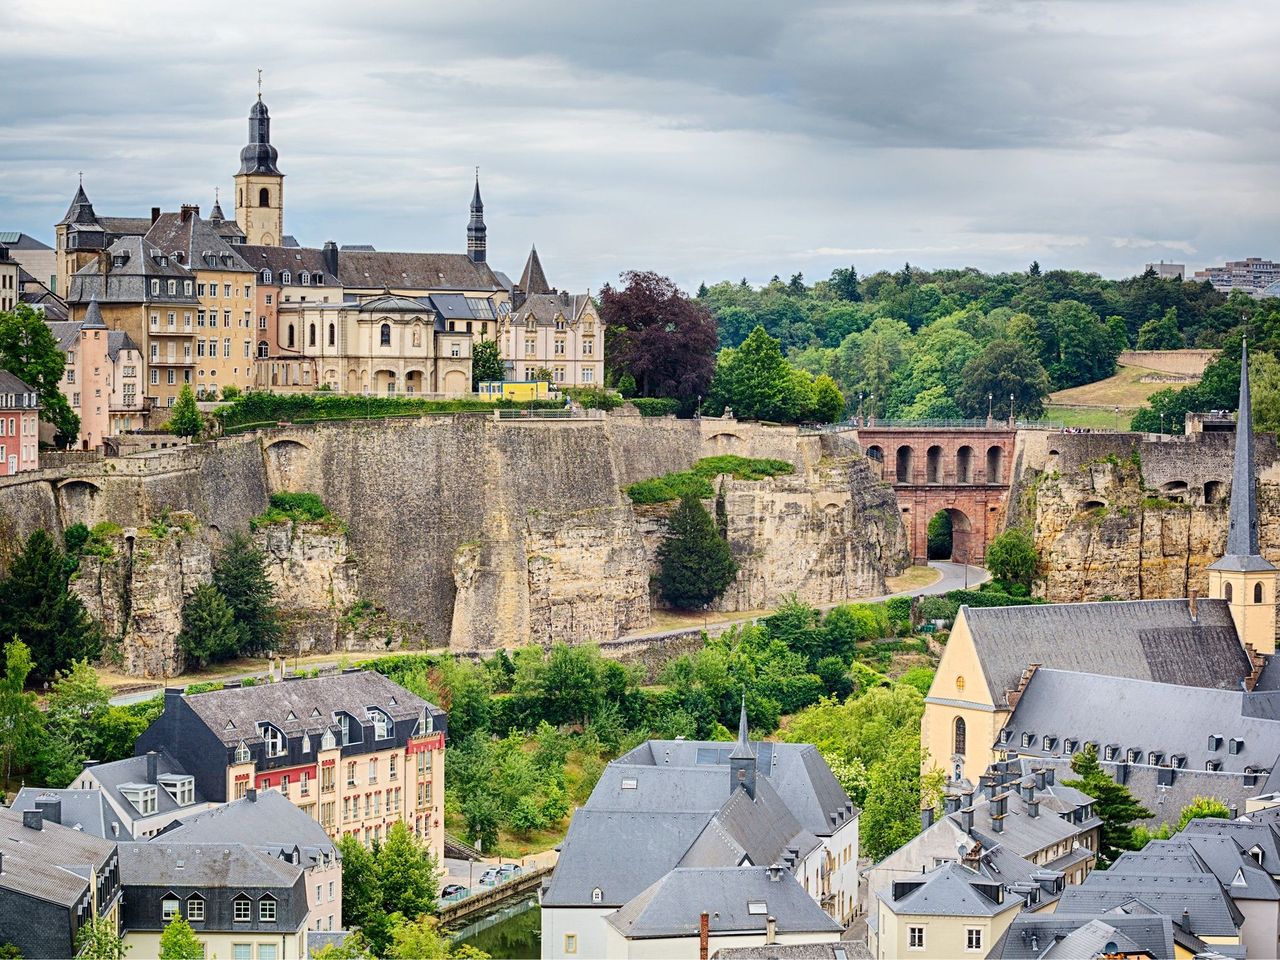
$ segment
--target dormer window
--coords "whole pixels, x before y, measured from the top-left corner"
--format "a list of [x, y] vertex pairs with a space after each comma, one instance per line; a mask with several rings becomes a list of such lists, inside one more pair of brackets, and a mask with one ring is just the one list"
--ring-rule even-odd
[[1225, 738], [1221, 735], [1210, 735], [1208, 739], [1208, 750], [1211, 752], [1215, 752], [1221, 749]]
[[1024, 732], [1021, 739], [1021, 743], [1024, 748], [1029, 748], [1034, 741], [1034, 735], [1028, 732]]
[[177, 897], [172, 895], [162, 898], [161, 905], [162, 909], [161, 914], [161, 920], [167, 923], [172, 920], [178, 914], [180, 901]]
[[310, 273], [307, 271], [302, 271], [300, 277], [300, 283], [303, 285], [308, 285], [310, 282]]
[[234, 899], [233, 906], [233, 918], [234, 922], [250, 922], [252, 919], [252, 902], [248, 896], [241, 894]]
[[158, 804], [157, 789], [155, 785], [148, 784], [126, 783], [119, 787], [120, 792], [143, 817], [157, 813]]
[[169, 295], [176, 295], [177, 291], [177, 284], [175, 280], [169, 280], [167, 283], [167, 291]]
[[1260, 866], [1263, 864], [1264, 856], [1264, 851], [1260, 846], [1254, 845], [1248, 852], [1249, 856]]
[[595, 887], [592, 892], [592, 903], [601, 903], [603, 896], [603, 890], [599, 887]]
[[350, 744], [362, 742], [362, 733], [360, 725], [353, 716], [343, 711], [335, 712], [335, 720], [339, 725], [341, 737], [341, 745], [346, 746]]
[[291, 272], [287, 270], [281, 272], [281, 283], [286, 285], [291, 283]]
[[236, 749], [234, 757], [234, 762], [238, 764], [249, 762], [251, 758], [251, 754], [245, 743], [242, 740]]
[[283, 756], [286, 752], [286, 739], [282, 731], [273, 725], [265, 722], [259, 724], [259, 731], [265, 742], [267, 757]]
[[193, 286], [192, 281], [184, 281], [184, 295], [191, 296], [193, 292]]
[[1231, 738], [1228, 742], [1228, 752], [1232, 755], [1237, 755], [1243, 752], [1244, 746], [1244, 740], [1240, 738]]
[[160, 291], [160, 281], [157, 279], [151, 279], [151, 295], [159, 295]]
[[374, 736], [375, 740], [387, 739], [391, 734], [393, 726], [390, 716], [384, 711], [376, 707], [372, 707], [367, 709], [367, 716], [374, 726]]
[[1057, 738], [1050, 735], [1045, 735], [1042, 739], [1043, 750], [1047, 752], [1054, 750], [1057, 742]]
[[158, 782], [178, 805], [183, 806], [191, 805], [194, 801], [194, 779], [191, 775], [167, 774], [158, 777]]
[[261, 270], [261, 283], [268, 284], [272, 282], [272, 271], [268, 269]]
[[1104, 755], [1104, 759], [1107, 761], [1112, 762], [1117, 759], [1120, 749], [1118, 745], [1109, 745], [1105, 748]]

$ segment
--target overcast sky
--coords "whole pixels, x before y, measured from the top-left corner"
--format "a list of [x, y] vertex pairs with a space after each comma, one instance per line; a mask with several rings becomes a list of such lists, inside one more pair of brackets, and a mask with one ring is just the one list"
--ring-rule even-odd
[[1272, 4], [1127, 0], [1024, 2], [912, 2], [503, 0], [205, 3], [0, 0], [5, 67], [0, 107], [0, 230], [23, 230], [51, 242], [81, 172], [99, 215], [136, 215], [193, 201], [207, 213], [219, 186], [227, 212], [259, 66], [286, 185], [286, 229], [304, 243], [373, 243], [378, 249], [463, 251], [473, 166], [480, 166], [492, 265], [516, 276], [535, 241], [552, 284], [594, 290], [624, 269], [656, 269], [691, 287], [704, 280], [826, 275], [851, 262], [863, 273], [903, 264], [1021, 270], [1031, 261], [1123, 277], [1160, 258], [1199, 267], [1228, 258], [1280, 257], [1276, 158], [1280, 155], [1280, 21]]

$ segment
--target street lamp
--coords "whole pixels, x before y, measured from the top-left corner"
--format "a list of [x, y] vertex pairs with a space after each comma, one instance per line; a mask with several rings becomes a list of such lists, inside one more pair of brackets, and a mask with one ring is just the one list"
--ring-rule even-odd
[[1160, 415], [1160, 437], [1163, 441], [1164, 429], [1164, 420], [1165, 414], [1162, 412]]
[[1010, 422], [1011, 426], [1015, 424], [1014, 415], [1014, 394], [1011, 392], [1009, 396], [1010, 408]]
[[988, 396], [988, 414], [987, 421], [989, 427], [992, 424], [993, 410], [993, 393], [989, 391]]
[[1116, 431], [1119, 432], [1120, 430], [1120, 409], [1119, 405], [1114, 406], [1114, 411], [1116, 419]]
[[857, 419], [858, 425], [861, 426], [863, 422], [862, 420], [863, 414], [864, 392], [860, 392]]

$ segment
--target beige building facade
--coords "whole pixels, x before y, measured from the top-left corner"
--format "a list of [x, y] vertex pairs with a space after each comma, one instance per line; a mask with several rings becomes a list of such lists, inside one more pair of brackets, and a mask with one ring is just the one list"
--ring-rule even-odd
[[604, 327], [590, 295], [562, 293], [550, 288], [535, 248], [530, 254], [520, 281], [513, 290], [510, 309], [503, 311], [498, 328], [500, 350], [511, 380], [522, 381], [538, 379], [540, 372], [547, 371], [556, 387], [591, 387], [604, 385]]
[[0, 245], [0, 312], [11, 312], [15, 307], [21, 292], [19, 279], [22, 268], [17, 260], [13, 259], [7, 247]]

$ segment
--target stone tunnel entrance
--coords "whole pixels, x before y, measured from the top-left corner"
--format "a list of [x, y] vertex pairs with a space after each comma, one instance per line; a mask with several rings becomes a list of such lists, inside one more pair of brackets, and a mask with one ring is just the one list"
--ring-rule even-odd
[[877, 464], [881, 477], [895, 489], [914, 563], [925, 563], [930, 557], [929, 522], [941, 512], [951, 524], [950, 557], [958, 562], [983, 563], [986, 547], [998, 531], [1009, 490], [1016, 431], [1007, 427], [980, 423], [953, 427], [875, 426], [858, 428], [858, 440], [867, 456]]

